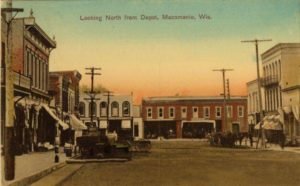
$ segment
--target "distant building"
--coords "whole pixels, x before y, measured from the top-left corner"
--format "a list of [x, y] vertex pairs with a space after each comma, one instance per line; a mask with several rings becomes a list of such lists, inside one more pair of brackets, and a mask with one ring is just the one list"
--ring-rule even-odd
[[142, 116], [141, 111], [141, 106], [139, 105], [133, 105], [133, 134], [134, 138], [139, 139], [145, 138], [144, 137], [144, 128]]
[[91, 124], [91, 103], [89, 99], [91, 97], [87, 94], [83, 93], [80, 96], [79, 111], [81, 120], [88, 126], [96, 126], [101, 129], [99, 130], [103, 133], [116, 131], [120, 138], [125, 137], [132, 137], [132, 132], [133, 106], [132, 95], [118, 95], [114, 94], [114, 95], [107, 96], [107, 94], [96, 94], [95, 98], [99, 99], [93, 102], [93, 121]]
[[[248, 124], [251, 126], [249, 126], [253, 131], [254, 129], [253, 127], [261, 120], [260, 117], [259, 99], [258, 86], [257, 80], [254, 80], [247, 83], [247, 91], [248, 97], [247, 101], [248, 111]], [[262, 88], [261, 87], [262, 101], [262, 110], [265, 111], [265, 103], [264, 99], [265, 99], [264, 93], [264, 89]]]
[[214, 131], [219, 132], [231, 131], [234, 132], [248, 132], [247, 117], [247, 97], [242, 97], [232, 96], [230, 100], [227, 100], [227, 127], [223, 121], [224, 116], [223, 97], [178, 97], [154, 97], [144, 98], [142, 101], [142, 116], [144, 123], [144, 138], [157, 138], [158, 136], [162, 136], [166, 138], [203, 138], [206, 134]]
[[[284, 131], [292, 141], [300, 137], [300, 122], [299, 118], [300, 96], [300, 43], [280, 43], [264, 52], [261, 56], [262, 60], [263, 72], [262, 84], [264, 88], [265, 96], [265, 100], [266, 114], [269, 115], [279, 114], [283, 115], [284, 119]], [[283, 109], [284, 115], [282, 112]]]
[[55, 105], [62, 109], [63, 112], [70, 113], [74, 113], [77, 109], [78, 111], [79, 103], [79, 84], [82, 77], [82, 75], [76, 70], [73, 70], [69, 71], [60, 71], [50, 72], [49, 75], [49, 89], [54, 95]]

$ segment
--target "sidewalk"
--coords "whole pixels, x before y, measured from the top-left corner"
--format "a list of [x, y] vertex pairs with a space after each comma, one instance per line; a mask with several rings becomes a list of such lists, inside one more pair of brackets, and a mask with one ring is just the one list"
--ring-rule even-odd
[[[287, 147], [289, 146], [284, 147], [284, 148], [283, 150], [279, 144], [268, 143], [266, 144], [266, 148], [262, 148], [260, 142], [257, 149], [258, 150], [271, 150], [278, 151], [289, 152], [300, 153], [300, 147]], [[252, 147], [250, 146], [250, 142], [251, 141], [247, 140], [247, 144], [246, 145], [249, 147], [255, 149], [256, 149], [256, 142], [253, 142], [253, 146]], [[242, 142], [242, 146], [245, 146], [245, 141], [244, 139]]]
[[53, 150], [52, 151], [44, 152], [33, 152], [28, 154], [24, 154], [20, 156], [16, 156], [15, 159], [15, 179], [11, 181], [5, 181], [4, 179], [3, 166], [4, 159], [2, 156], [1, 160], [2, 170], [1, 168], [2, 176], [1, 185], [28, 185], [34, 181], [35, 181], [55, 170], [65, 166], [66, 162], [66, 160], [70, 158], [66, 156], [64, 152], [63, 154], [63, 150], [61, 147], [59, 150], [59, 162], [55, 164], [54, 160], [55, 154]]

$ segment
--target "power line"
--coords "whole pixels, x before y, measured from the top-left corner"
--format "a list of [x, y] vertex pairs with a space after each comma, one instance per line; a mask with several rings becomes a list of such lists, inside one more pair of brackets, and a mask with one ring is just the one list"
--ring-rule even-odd
[[233, 69], [227, 69], [221, 68], [223, 69], [213, 69], [213, 71], [217, 71], [222, 72], [223, 82], [223, 94], [224, 98], [223, 102], [224, 114], [223, 121], [225, 130], [228, 130], [227, 121], [226, 103], [226, 94], [225, 79], [225, 73], [228, 71], [233, 71]]
[[[264, 42], [273, 41], [270, 39], [256, 39], [252, 40], [245, 40], [240, 42], [247, 43], [254, 43], [255, 45], [256, 55], [257, 73], [257, 77], [258, 93], [259, 99], [260, 117], [260, 128], [262, 140], [262, 147], [265, 148], [265, 144], [264, 129], [262, 127], [262, 120], [264, 116], [262, 107], [262, 103], [261, 86], [261, 82], [259, 66], [258, 48], [258, 43], [260, 42]], [[258, 146], [258, 141], [256, 147], [257, 148]]]
[[101, 68], [89, 67], [91, 68], [86, 68], [84, 69], [91, 71], [84, 74], [91, 75], [91, 88], [90, 92], [86, 92], [89, 96], [91, 98], [85, 98], [85, 100], [90, 100], [90, 111], [91, 109], [90, 113], [91, 125], [93, 124], [93, 120], [94, 114], [97, 114], [95, 113], [94, 112], [94, 100], [100, 100], [99, 98], [95, 98], [95, 95], [98, 93], [94, 91], [94, 76], [97, 75], [101, 75], [101, 73], [96, 73], [95, 71], [97, 70], [101, 70]]

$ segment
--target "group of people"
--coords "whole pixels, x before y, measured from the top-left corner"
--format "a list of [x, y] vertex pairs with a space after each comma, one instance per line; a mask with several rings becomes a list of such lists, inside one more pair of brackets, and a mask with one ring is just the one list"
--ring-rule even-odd
[[[253, 146], [253, 142], [254, 142], [253, 138], [253, 134], [250, 132], [246, 132], [240, 133], [242, 132], [237, 133], [227, 132], [218, 132], [216, 133], [211, 133], [207, 135], [207, 139], [208, 138], [210, 143], [212, 146], [216, 146], [220, 145], [224, 147], [233, 147], [237, 145], [242, 146], [243, 140], [245, 144], [246, 147], [249, 141], [251, 147]], [[286, 139], [285, 135], [283, 132], [279, 132], [275, 137], [274, 136], [274, 134], [271, 138], [268, 134], [266, 137], [266, 143], [276, 142], [277, 143], [280, 145], [282, 149], [284, 148]], [[274, 138], [277, 139], [274, 142]], [[262, 138], [257, 138], [260, 139]]]

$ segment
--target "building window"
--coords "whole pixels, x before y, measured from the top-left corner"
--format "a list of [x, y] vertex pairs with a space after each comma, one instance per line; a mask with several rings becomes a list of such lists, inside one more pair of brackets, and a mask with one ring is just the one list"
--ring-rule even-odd
[[164, 111], [163, 107], [158, 107], [158, 118], [163, 118], [164, 116]]
[[198, 107], [193, 107], [193, 118], [198, 118]]
[[181, 118], [186, 118], [187, 116], [187, 107], [182, 107], [181, 110]]
[[208, 107], [203, 107], [204, 113], [203, 111], [204, 115], [204, 118], [209, 118], [210, 116], [210, 108]]
[[147, 118], [152, 118], [152, 109], [153, 108], [149, 107], [147, 109]]
[[218, 118], [222, 117], [221, 116], [221, 107], [216, 107], [216, 113], [215, 117]]
[[97, 107], [96, 109], [96, 104], [97, 103], [93, 102], [93, 109], [92, 107], [93, 113], [91, 111], [91, 103], [89, 103], [89, 115], [90, 117], [92, 113], [94, 117], [96, 115]]
[[169, 110], [169, 118], [174, 118], [175, 116], [175, 108], [174, 107], [170, 107]]
[[123, 102], [122, 106], [123, 110], [122, 108], [123, 112], [123, 116], [130, 116], [130, 103], [128, 101], [124, 101], [126, 102]]
[[111, 108], [111, 112], [112, 116], [117, 117], [115, 116], [119, 116], [119, 105], [115, 100], [113, 103], [112, 101]]
[[108, 116], [107, 115], [107, 103], [105, 102], [101, 102], [100, 105], [100, 117]]
[[4, 68], [5, 66], [5, 47], [6, 47], [4, 42], [2, 42], [1, 45], [1, 68]]
[[244, 117], [244, 106], [238, 106], [238, 117]]
[[79, 112], [81, 116], [85, 116], [85, 103], [84, 102], [80, 102], [79, 105]]
[[227, 116], [228, 118], [232, 118], [232, 106], [226, 106], [227, 110]]
[[33, 86], [36, 87], [36, 69], [35, 71], [36, 68], [35, 57], [36, 56], [32, 55], [32, 76]]

